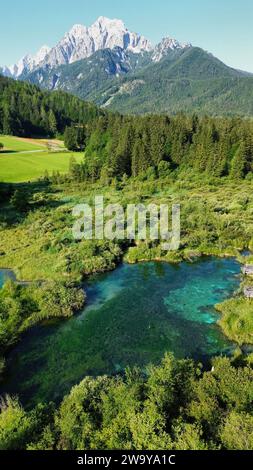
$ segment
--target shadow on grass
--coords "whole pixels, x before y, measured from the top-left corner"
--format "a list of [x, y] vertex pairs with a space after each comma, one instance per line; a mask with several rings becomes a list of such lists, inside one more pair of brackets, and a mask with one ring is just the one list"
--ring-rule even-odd
[[[50, 182], [41, 180], [40, 181], [21, 183], [0, 183], [0, 226], [11, 226], [15, 224], [20, 223], [26, 218], [29, 213], [41, 208], [50, 209], [59, 207], [65, 204], [65, 202], [54, 200], [52, 196], [60, 191], [54, 188], [53, 188]], [[27, 198], [28, 200], [27, 206], [22, 210], [17, 210], [11, 203], [11, 199], [16, 190], [20, 191], [21, 197]], [[37, 201], [32, 199], [36, 194], [40, 194], [41, 198]]]

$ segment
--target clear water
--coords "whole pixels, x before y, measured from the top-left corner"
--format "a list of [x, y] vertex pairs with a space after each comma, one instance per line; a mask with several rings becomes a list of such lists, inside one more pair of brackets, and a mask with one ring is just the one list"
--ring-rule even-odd
[[217, 324], [218, 316], [214, 308], [215, 304], [229, 297], [240, 284], [240, 266], [234, 259], [217, 259], [211, 258], [201, 260], [193, 264], [185, 263], [175, 266], [164, 263], [147, 263], [135, 265], [122, 265], [113, 272], [93, 277], [86, 286], [88, 297], [88, 304], [82, 313], [67, 321], [52, 322], [35, 328], [25, 335], [23, 339], [11, 353], [8, 359], [8, 376], [0, 392], [18, 394], [24, 404], [30, 406], [39, 401], [59, 400], [77, 383], [86, 375], [114, 374], [120, 372], [127, 366], [137, 365], [144, 367], [151, 362], [158, 362], [166, 351], [173, 351], [176, 357], [189, 357], [207, 362], [211, 356], [219, 354], [230, 354], [235, 347], [222, 333]]
[[15, 280], [16, 278], [14, 273], [10, 270], [5, 269], [3, 270], [0, 269], [0, 288], [1, 288], [6, 280], [7, 279], [9, 278]]

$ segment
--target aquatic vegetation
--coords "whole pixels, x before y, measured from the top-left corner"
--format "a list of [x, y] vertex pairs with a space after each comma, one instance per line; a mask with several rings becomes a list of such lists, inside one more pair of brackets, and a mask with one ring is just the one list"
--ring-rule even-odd
[[41, 286], [38, 284], [31, 284], [27, 286], [20, 285], [9, 279], [0, 290], [0, 353], [4, 352], [19, 339], [20, 335], [25, 331], [43, 320], [56, 317], [70, 317], [84, 305], [85, 297], [83, 290], [67, 284], [54, 282], [48, 282]]
[[[8, 356], [6, 381], [0, 389], [0, 393], [18, 394], [23, 403], [30, 405], [54, 399], [58, 401], [77, 383], [86, 375], [96, 376], [106, 374], [113, 375], [122, 373], [127, 366], [133, 367], [137, 365], [145, 369], [149, 363], [158, 363], [166, 351], [172, 351], [177, 358], [191, 357], [208, 365], [213, 356], [220, 354], [231, 355], [236, 347], [223, 335], [216, 322], [220, 318], [214, 308], [215, 304], [231, 296], [239, 286], [240, 265], [233, 259], [204, 258], [192, 263], [182, 263], [178, 265], [156, 262], [131, 265], [123, 264], [110, 273], [89, 277], [84, 286], [87, 296], [87, 302], [83, 311], [66, 322], [49, 323], [30, 331]], [[46, 304], [52, 318], [54, 311], [45, 297]], [[58, 297], [53, 294], [52, 303]]]
[[241, 297], [236, 297], [228, 300], [216, 306], [217, 310], [222, 314], [222, 316], [219, 323], [222, 328], [224, 332], [231, 340], [236, 341], [239, 345], [248, 344], [253, 344], [253, 300]]

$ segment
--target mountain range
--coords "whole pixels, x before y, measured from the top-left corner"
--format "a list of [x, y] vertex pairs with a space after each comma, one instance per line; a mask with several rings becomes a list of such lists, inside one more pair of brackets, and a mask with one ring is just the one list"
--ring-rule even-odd
[[194, 47], [189, 43], [182, 43], [170, 37], [165, 38], [154, 47], [149, 40], [138, 34], [129, 31], [121, 20], [99, 17], [95, 23], [89, 27], [75, 24], [54, 47], [43, 46], [35, 56], [26, 55], [17, 64], [0, 69], [3, 75], [32, 83], [49, 90], [63, 90], [107, 108], [125, 113], [175, 112], [184, 111], [222, 115], [226, 114], [253, 115], [253, 75], [227, 66], [211, 54], [198, 47]]

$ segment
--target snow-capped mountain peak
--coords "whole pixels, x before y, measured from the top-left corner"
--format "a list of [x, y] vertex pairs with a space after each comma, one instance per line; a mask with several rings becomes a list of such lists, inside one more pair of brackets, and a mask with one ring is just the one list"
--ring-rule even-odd
[[81, 37], [86, 33], [87, 29], [84, 25], [80, 24], [75, 24], [68, 33], [65, 34], [68, 35], [72, 35], [76, 37]]
[[134, 52], [138, 53], [142, 51], [148, 51], [152, 50], [151, 44], [147, 39], [140, 35], [136, 33], [130, 32], [126, 27], [123, 21], [119, 19], [110, 19], [106, 17], [100, 16], [95, 22], [89, 29], [90, 36], [94, 39], [95, 51], [98, 50], [108, 48], [112, 49], [116, 47], [120, 47], [125, 50], [130, 50]]
[[193, 46], [189, 43], [181, 43], [177, 40], [175, 38], [168, 37], [164, 38], [163, 38], [161, 42], [155, 47], [152, 59], [154, 62], [158, 62], [167, 55], [170, 51], [184, 49], [192, 47]]
[[52, 49], [49, 46], [45, 45], [43, 46], [42, 46], [33, 58], [34, 63], [35, 65], [39, 65], [46, 57], [50, 51]]
[[116, 27], [114, 28], [121, 29], [119, 28], [125, 29], [125, 27], [124, 22], [120, 19], [111, 19], [107, 17], [103, 16], [101, 16], [94, 22], [93, 26], [96, 25], [100, 25], [101, 28], [111, 28]]
[[15, 76], [20, 76], [25, 68], [30, 68], [31, 65], [33, 60], [32, 56], [28, 54], [20, 59], [17, 63], [18, 64], [14, 64], [9, 67], [8, 68], [10, 72], [11, 75], [17, 77]]
[[29, 54], [26, 55], [19, 60], [17, 64], [12, 65], [3, 69], [6, 76], [7, 75], [16, 78], [23, 74], [25, 72], [29, 72], [33, 70], [35, 68], [43, 61], [44, 61], [50, 50], [49, 46], [45, 45], [40, 48], [38, 52], [33, 56]]
[[51, 68], [75, 62], [89, 57], [99, 50], [108, 49], [113, 49], [120, 46], [123, 50], [130, 50], [137, 53], [144, 51], [151, 51], [152, 47], [149, 41], [136, 33], [129, 32], [122, 20], [116, 19], [111, 19], [101, 16], [89, 27], [79, 24], [75, 24], [64, 36], [57, 45], [47, 52], [44, 57], [39, 63], [40, 67], [47, 65]]
[[75, 24], [53, 48], [44, 45], [34, 56], [28, 55], [24, 56], [17, 64], [9, 67], [5, 67], [1, 69], [3, 74], [16, 78], [28, 74], [38, 68], [42, 68], [46, 66], [51, 69], [61, 65], [66, 65], [91, 56], [97, 51], [107, 49], [113, 49], [118, 47], [125, 51], [129, 51], [133, 53], [153, 52], [152, 58], [155, 62], [159, 61], [172, 50], [177, 49], [182, 49], [191, 46], [188, 44], [181, 44], [176, 39], [168, 38], [164, 38], [160, 44], [153, 48], [149, 40], [137, 33], [129, 31], [122, 20], [118, 19], [111, 19], [101, 15], [89, 28], [81, 24]]

